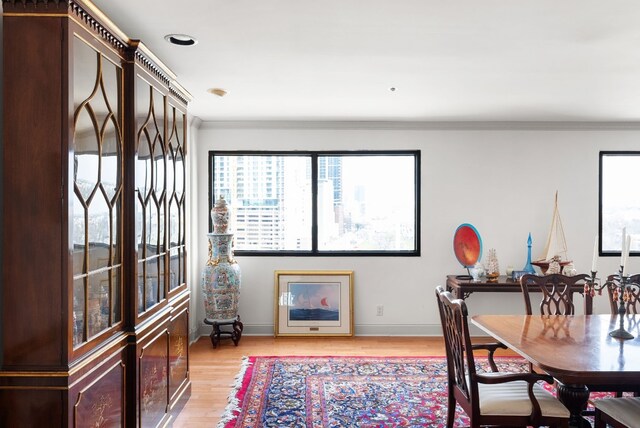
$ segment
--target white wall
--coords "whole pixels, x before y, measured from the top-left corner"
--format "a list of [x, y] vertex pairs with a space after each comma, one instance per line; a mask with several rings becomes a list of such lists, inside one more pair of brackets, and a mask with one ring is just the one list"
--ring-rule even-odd
[[[192, 194], [191, 207], [196, 213], [197, 225], [191, 225], [197, 239], [192, 242], [198, 273], [205, 265], [208, 225], [208, 182], [207, 160], [209, 150], [332, 150], [420, 149], [422, 154], [421, 199], [421, 257], [236, 257], [242, 269], [240, 314], [245, 324], [245, 334], [273, 334], [274, 270], [346, 269], [355, 271], [354, 297], [355, 335], [433, 335], [441, 333], [433, 289], [444, 284], [446, 275], [465, 273], [452, 254], [452, 238], [457, 225], [466, 222], [474, 224], [481, 234], [485, 250], [495, 247], [503, 274], [508, 264], [520, 269], [525, 264], [528, 232], [533, 236], [533, 259], [537, 257], [544, 246], [551, 220], [555, 190], [559, 190], [559, 206], [571, 257], [580, 273], [590, 269], [594, 237], [598, 222], [598, 155], [601, 150], [640, 150], [640, 127], [633, 124], [481, 124], [304, 123], [230, 123], [204, 122], [197, 130], [196, 144], [190, 146], [191, 168], [197, 168], [198, 191]], [[476, 293], [467, 300], [470, 313], [523, 313], [524, 305], [520, 294]], [[204, 312], [199, 284], [192, 281], [193, 299], [200, 334], [209, 334], [210, 327], [203, 326]], [[599, 258], [600, 272], [614, 273], [618, 259]], [[596, 312], [608, 310], [606, 296], [596, 300]], [[640, 271], [640, 261], [632, 258], [630, 271]], [[376, 316], [376, 307], [384, 304], [384, 316]], [[190, 278], [200, 278], [196, 271]]]

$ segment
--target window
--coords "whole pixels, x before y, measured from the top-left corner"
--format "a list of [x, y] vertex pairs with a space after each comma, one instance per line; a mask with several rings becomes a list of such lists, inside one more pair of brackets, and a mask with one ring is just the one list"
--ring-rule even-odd
[[600, 152], [600, 255], [619, 255], [622, 247], [621, 237], [622, 229], [626, 227], [626, 232], [632, 237], [631, 250], [631, 255], [640, 255], [640, 152]]
[[290, 152], [210, 152], [210, 208], [219, 196], [224, 196], [231, 209], [231, 225], [235, 238], [235, 254], [268, 255], [397, 255], [416, 256], [420, 254], [419, 241], [419, 199], [420, 151]]

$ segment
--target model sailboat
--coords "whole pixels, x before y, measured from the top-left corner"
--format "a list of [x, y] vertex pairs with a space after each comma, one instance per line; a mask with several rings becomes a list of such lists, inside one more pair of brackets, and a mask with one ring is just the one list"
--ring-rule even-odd
[[545, 274], [551, 263], [557, 262], [561, 267], [570, 264], [571, 262], [568, 258], [567, 244], [558, 207], [558, 193], [556, 190], [554, 208], [552, 219], [551, 226], [546, 244], [542, 254], [537, 261], [532, 262], [532, 264], [541, 268]]

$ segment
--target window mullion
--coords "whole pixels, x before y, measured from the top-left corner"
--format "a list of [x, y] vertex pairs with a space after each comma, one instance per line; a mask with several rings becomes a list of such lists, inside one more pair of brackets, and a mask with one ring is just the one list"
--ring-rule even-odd
[[311, 249], [312, 253], [318, 253], [318, 154], [314, 152], [311, 156], [311, 168], [312, 202], [312, 226], [311, 245]]

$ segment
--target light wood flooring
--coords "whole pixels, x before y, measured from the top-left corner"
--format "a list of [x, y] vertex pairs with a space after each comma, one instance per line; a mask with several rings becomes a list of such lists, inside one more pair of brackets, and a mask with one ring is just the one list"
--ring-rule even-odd
[[[439, 356], [444, 355], [444, 345], [441, 337], [367, 337], [329, 338], [325, 337], [305, 338], [243, 336], [237, 348], [230, 340], [222, 340], [218, 348], [213, 349], [209, 337], [202, 337], [190, 347], [190, 375], [192, 383], [191, 397], [174, 422], [174, 427], [189, 428], [215, 427], [227, 404], [227, 400], [235, 376], [239, 371], [242, 356], [294, 355], [325, 356], [349, 355], [356, 356]], [[514, 355], [505, 350], [501, 355]]]

